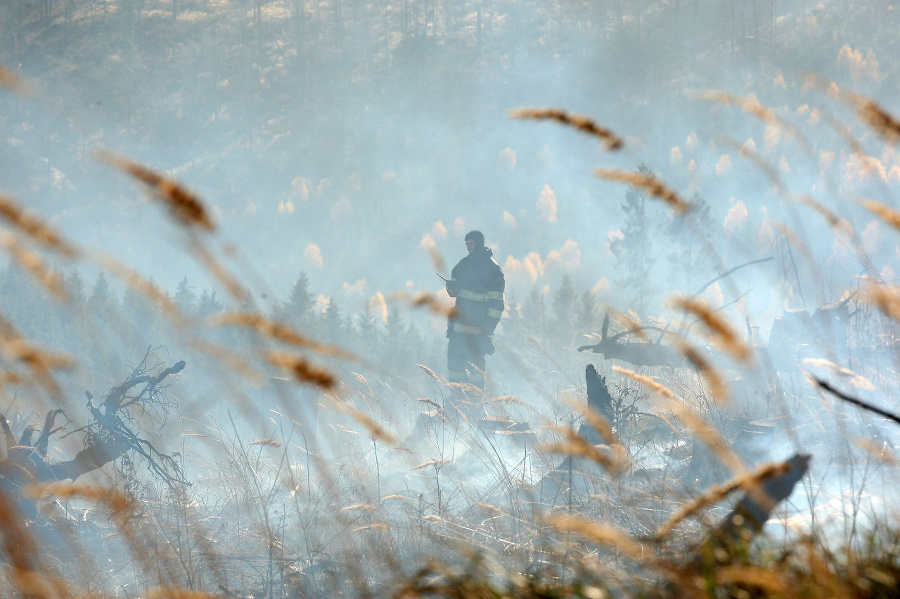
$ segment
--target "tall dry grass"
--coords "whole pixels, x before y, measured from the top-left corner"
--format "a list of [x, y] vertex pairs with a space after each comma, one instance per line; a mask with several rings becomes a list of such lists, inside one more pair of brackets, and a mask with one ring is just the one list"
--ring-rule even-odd
[[[724, 371], [690, 348], [696, 338], [681, 337], [675, 346], [695, 369], [656, 367], [641, 371], [605, 366], [615, 419], [561, 407], [570, 398], [584, 404], [584, 389], [577, 374], [550, 399], [557, 411], [543, 409], [527, 398], [487, 393], [449, 383], [427, 365], [431, 397], [383, 373], [342, 377], [329, 359], [364, 370], [351, 354], [255, 311], [232, 311], [199, 323], [186, 316], [155, 286], [111, 259], [90, 256], [5, 196], [0, 199], [0, 217], [22, 237], [3, 238], [11, 260], [23, 265], [59, 301], [67, 301], [39, 252], [96, 263], [145, 298], [179, 328], [197, 363], [216, 366], [211, 395], [220, 396], [198, 420], [181, 419], [171, 459], [178, 462], [191, 486], [154, 478], [135, 452], [87, 480], [45, 485], [3, 486], [0, 501], [4, 592], [32, 597], [111, 596], [181, 597], [430, 596], [738, 596], [893, 596], [900, 585], [899, 528], [889, 519], [893, 506], [863, 528], [862, 496], [870, 476], [895, 474], [897, 460], [886, 441], [861, 457], [845, 445], [816, 442], [817, 437], [849, 439], [881, 425], [824, 403], [801, 384], [785, 384], [789, 414], [734, 397]], [[837, 540], [815, 523], [798, 534], [789, 529], [790, 518], [817, 516], [815, 481], [802, 489], [810, 508], [771, 506], [784, 530], [780, 537], [768, 531], [720, 564], [704, 560], [698, 545], [727, 510], [722, 503], [739, 492], [758, 493], [763, 482], [784, 473], [784, 462], [757, 464], [738, 440], [754, 420], [774, 416], [778, 427], [787, 422], [781, 445], [808, 443], [815, 459], [845, 467], [856, 486], [850, 502], [838, 505], [854, 531]], [[18, 382], [16, 393], [56, 396], [66, 392], [54, 377], [73, 361], [22, 338], [10, 323], [0, 321], [6, 387]], [[201, 200], [169, 177], [128, 159], [106, 155], [102, 159], [148, 186], [177, 226], [213, 237], [216, 229]], [[703, 325], [701, 337], [755, 376], [756, 350], [723, 315], [692, 299], [676, 299], [673, 305]], [[689, 203], [655, 176], [600, 168], [597, 175], [635, 188], [690, 216]], [[247, 285], [225, 269], [205, 243], [194, 238], [185, 248], [236, 300], [247, 296]], [[622, 140], [585, 117], [552, 110], [520, 110], [513, 116], [558, 121], [600, 138], [613, 151]], [[893, 320], [900, 314], [896, 290], [878, 281], [865, 299]], [[253, 333], [242, 347], [223, 347], [204, 340], [203, 331], [226, 326]], [[0, 473], [7, 481], [28, 462], [11, 463], [10, 450], [31, 448], [21, 430], [7, 440]], [[724, 94], [709, 99], [738, 106], [767, 122], [794, 131], [765, 108]], [[168, 434], [163, 421], [140, 413], [127, 422], [142, 435], [154, 438]], [[890, 141], [896, 122], [866, 104], [863, 119]], [[647, 326], [627, 317], [622, 336], [651, 344]], [[552, 365], [547, 350], [523, 365], [539, 378]], [[61, 443], [46, 457], [35, 449], [29, 460], [60, 460], [72, 449]], [[80, 430], [89, 414], [73, 414], [58, 437]], [[26, 497], [40, 505], [40, 515], [30, 519], [16, 507]], [[425, 294], [410, 301], [444, 314], [447, 308]], [[865, 205], [893, 226], [894, 211], [881, 205]], [[174, 383], [173, 393], [189, 388], [190, 368]], [[242, 416], [254, 426], [251, 437]]]

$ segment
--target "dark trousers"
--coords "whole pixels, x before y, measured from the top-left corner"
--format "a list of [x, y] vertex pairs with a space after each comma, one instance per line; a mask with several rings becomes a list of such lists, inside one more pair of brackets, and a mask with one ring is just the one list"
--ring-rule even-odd
[[485, 344], [482, 336], [451, 331], [448, 335], [448, 350], [447, 354], [448, 366], [448, 380], [453, 383], [466, 383], [471, 384], [483, 390], [484, 386], [485, 356]]

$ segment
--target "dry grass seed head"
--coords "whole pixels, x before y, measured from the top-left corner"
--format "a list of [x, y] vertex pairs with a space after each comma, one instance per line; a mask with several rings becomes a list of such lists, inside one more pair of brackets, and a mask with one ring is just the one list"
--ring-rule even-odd
[[299, 347], [311, 349], [321, 354], [349, 359], [353, 359], [352, 355], [334, 346], [317, 342], [296, 332], [293, 328], [286, 324], [272, 320], [257, 312], [241, 311], [232, 311], [211, 316], [208, 321], [211, 326], [238, 326], [254, 330], [276, 341]]
[[434, 267], [438, 273], [446, 271], [446, 264], [444, 259], [440, 251], [436, 245], [429, 245], [427, 249], [430, 258]]
[[539, 450], [548, 453], [557, 453], [569, 456], [586, 458], [600, 465], [613, 475], [619, 474], [626, 469], [629, 461], [627, 453], [620, 445], [593, 445], [586, 440], [570, 427], [551, 427], [549, 428], [565, 437], [562, 441], [542, 443]]
[[105, 269], [119, 278], [150, 301], [154, 306], [158, 308], [176, 325], [183, 326], [186, 320], [177, 306], [164, 291], [152, 282], [144, 278], [132, 269], [114, 259], [107, 256], [100, 256], [95, 259]]
[[680, 341], [676, 341], [675, 345], [685, 358], [699, 371], [709, 387], [710, 393], [714, 399], [720, 402], [724, 402], [728, 400], [728, 391], [726, 383], [720, 374], [698, 350], [689, 344]]
[[865, 377], [855, 372], [828, 360], [812, 358], [806, 358], [802, 360], [803, 364], [816, 368], [826, 369], [845, 380], [849, 384], [854, 387], [871, 391], [876, 391], [875, 385]]
[[889, 113], [873, 101], [867, 98], [858, 96], [854, 96], [852, 100], [856, 107], [857, 113], [861, 120], [867, 124], [880, 136], [888, 143], [893, 144], [900, 142], [900, 122]]
[[569, 113], [559, 109], [551, 108], [520, 108], [509, 111], [510, 117], [520, 119], [550, 120], [571, 126], [580, 131], [598, 138], [602, 140], [606, 149], [612, 151], [620, 150], [624, 145], [624, 141], [612, 131], [597, 124], [587, 116], [574, 113]]
[[66, 301], [68, 297], [63, 280], [60, 274], [49, 269], [38, 254], [30, 251], [21, 245], [12, 233], [4, 230], [0, 235], [0, 246], [9, 251], [15, 261], [21, 265], [31, 273], [45, 289], [59, 301]]
[[711, 448], [722, 463], [729, 467], [732, 471], [740, 473], [744, 471], [743, 465], [737, 456], [728, 448], [727, 444], [720, 434], [706, 421], [682, 403], [670, 389], [650, 378], [627, 369], [613, 366], [613, 370], [622, 374], [638, 382], [667, 400], [663, 407], [663, 409], [677, 418]]
[[422, 292], [411, 295], [404, 292], [401, 292], [390, 295], [389, 301], [398, 301], [409, 302], [413, 308], [427, 307], [433, 313], [443, 317], [452, 318], [456, 317], [456, 309], [452, 304], [444, 303], [440, 297], [433, 294]]
[[864, 287], [861, 295], [862, 301], [875, 306], [886, 315], [895, 320], [900, 321], [900, 287], [893, 285], [889, 285], [868, 279], [868, 284]]
[[272, 364], [292, 374], [297, 381], [304, 383], [308, 383], [327, 390], [331, 390], [336, 385], [336, 378], [331, 372], [323, 368], [312, 365], [303, 357], [279, 351], [269, 351], [265, 353], [265, 358]]
[[220, 595], [209, 594], [204, 592], [172, 587], [155, 587], [148, 590], [146, 594], [146, 599], [217, 599]]
[[16, 74], [0, 64], [0, 87], [6, 88], [14, 92], [26, 95], [32, 95], [32, 87]]
[[715, 572], [715, 581], [720, 588], [725, 585], [737, 584], [754, 587], [774, 596], [790, 596], [794, 594], [794, 586], [784, 574], [774, 569], [755, 566], [719, 566]]
[[366, 428], [370, 436], [387, 444], [392, 445], [396, 443], [394, 436], [387, 431], [380, 425], [374, 421], [371, 417], [356, 409], [340, 403], [336, 403], [340, 410], [345, 412], [361, 424]]
[[750, 361], [751, 351], [749, 346], [738, 338], [737, 334], [727, 320], [714, 313], [705, 302], [690, 298], [675, 298], [672, 303], [676, 308], [685, 310], [700, 319], [711, 333], [711, 340], [721, 349], [736, 358], [744, 362]]
[[864, 207], [878, 216], [888, 225], [898, 231], [900, 231], [900, 212], [897, 211], [881, 203], [871, 200], [866, 199], [862, 201]]
[[594, 175], [600, 178], [629, 184], [653, 197], [660, 199], [671, 206], [676, 213], [682, 214], [688, 211], [691, 207], [690, 203], [680, 198], [678, 194], [666, 187], [663, 182], [651, 175], [614, 169], [598, 169], [594, 170]]
[[811, 154], [811, 145], [808, 141], [793, 124], [779, 117], [774, 110], [763, 105], [753, 96], [742, 97], [715, 90], [703, 90], [695, 94], [700, 99], [737, 107], [744, 112], [753, 116], [768, 124], [776, 126], [785, 131], [798, 142], [806, 153]]
[[249, 443], [249, 445], [254, 446], [262, 446], [273, 447], [278, 448], [276, 447], [281, 447], [282, 444], [278, 441], [273, 439], [262, 439], [260, 440], [256, 440]]
[[216, 280], [220, 282], [233, 298], [242, 303], [246, 301], [250, 297], [250, 293], [245, 289], [237, 279], [223, 264], [194, 237], [192, 237], [191, 250], [193, 255], [210, 273]]
[[214, 230], [215, 226], [207, 210], [198, 197], [173, 180], [155, 171], [135, 162], [105, 151], [97, 152], [98, 159], [130, 175], [152, 189], [156, 198], [167, 206], [173, 219], [180, 224], [187, 227], [198, 227], [210, 232]]
[[445, 464], [450, 463], [450, 461], [445, 459], [433, 459], [413, 467], [409, 470], [413, 471], [418, 470], [432, 466], [436, 467]]
[[804, 194], [793, 194], [789, 199], [794, 202], [810, 207], [823, 217], [833, 230], [841, 226], [841, 220], [834, 212], [812, 197]]
[[436, 381], [442, 383], [448, 382], [445, 380], [436, 373], [433, 370], [426, 366], [421, 364], [416, 365], [421, 369], [430, 377]]
[[78, 254], [78, 250], [38, 217], [23, 210], [10, 198], [0, 193], [0, 216], [12, 226], [36, 242], [58, 252], [68, 258], [75, 258]]
[[230, 350], [211, 342], [198, 338], [188, 340], [188, 344], [193, 348], [214, 358], [230, 370], [237, 373], [249, 382], [256, 384], [262, 384], [264, 377], [257, 369], [253, 367], [245, 360], [243, 356]]
[[790, 466], [786, 461], [782, 463], [766, 464], [751, 473], [743, 474], [721, 485], [713, 486], [700, 496], [682, 506], [680, 510], [671, 516], [658, 530], [655, 535], [656, 540], [662, 540], [680, 523], [697, 512], [722, 500], [734, 491], [741, 488], [746, 489], [758, 488], [759, 484], [770, 478], [787, 472]]
[[773, 187], [780, 193], [784, 191], [784, 185], [780, 178], [776, 169], [757, 152], [753, 150], [745, 144], [741, 144], [735, 140], [729, 139], [723, 140], [725, 145], [737, 151], [738, 155], [748, 160], [766, 175]]
[[859, 448], [885, 464], [895, 468], [900, 466], [900, 459], [894, 452], [889, 449], [884, 442], [880, 444], [870, 439], [862, 438], [858, 438], [854, 440], [854, 444]]
[[652, 548], [637, 541], [622, 531], [607, 525], [603, 525], [591, 520], [582, 517], [570, 515], [544, 514], [541, 519], [547, 524], [561, 531], [573, 533], [597, 543], [610, 546], [631, 558], [644, 561], [653, 559], [654, 555]]

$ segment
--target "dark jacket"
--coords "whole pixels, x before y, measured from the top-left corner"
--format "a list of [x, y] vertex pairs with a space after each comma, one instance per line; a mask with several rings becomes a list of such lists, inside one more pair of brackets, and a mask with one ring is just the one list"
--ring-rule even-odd
[[492, 250], [482, 247], [463, 258], [452, 270], [451, 278], [446, 287], [449, 295], [456, 298], [454, 315], [448, 320], [448, 335], [452, 332], [487, 335], [491, 335], [499, 322], [504, 308], [505, 279], [500, 267], [492, 257]]

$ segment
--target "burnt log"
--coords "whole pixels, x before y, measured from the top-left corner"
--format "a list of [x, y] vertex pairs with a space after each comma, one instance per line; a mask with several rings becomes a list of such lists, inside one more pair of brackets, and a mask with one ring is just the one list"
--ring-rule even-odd
[[80, 430], [84, 436], [83, 447], [72, 459], [52, 463], [46, 458], [51, 437], [63, 427], [55, 428], [56, 417], [65, 414], [60, 409], [48, 411], [40, 430], [28, 424], [20, 438], [16, 439], [5, 416], [0, 414], [4, 455], [0, 461], [0, 494], [18, 503], [23, 516], [33, 519], [37, 517], [37, 503], [25, 491], [30, 485], [65, 480], [75, 480], [87, 473], [99, 469], [131, 452], [144, 459], [152, 472], [169, 484], [188, 484], [172, 458], [160, 452], [148, 441], [133, 430], [134, 425], [129, 408], [142, 410], [167, 409], [166, 400], [161, 397], [162, 385], [168, 377], [181, 371], [186, 363], [181, 362], [155, 373], [147, 365], [147, 358], [152, 354], [149, 350], [146, 356], [122, 384], [112, 388], [106, 395], [99, 406], [94, 406], [89, 392], [87, 408], [93, 420]]

